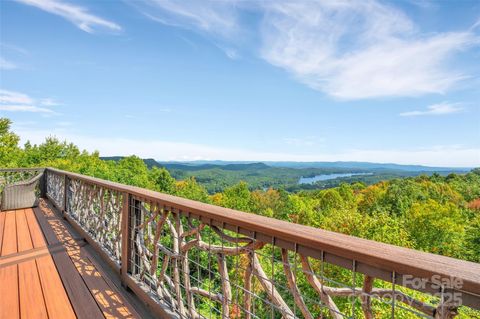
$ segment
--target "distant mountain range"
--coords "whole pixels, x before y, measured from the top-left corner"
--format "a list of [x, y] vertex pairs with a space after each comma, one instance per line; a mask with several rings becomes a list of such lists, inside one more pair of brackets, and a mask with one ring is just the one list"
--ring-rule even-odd
[[[413, 172], [467, 172], [474, 168], [468, 167], [463, 168], [453, 167], [435, 167], [419, 165], [406, 165], [390, 163], [355, 162], [351, 161], [343, 162], [344, 161], [330, 162], [303, 162], [281, 161], [263, 161], [259, 162], [251, 161], [224, 161], [220, 160], [206, 161], [203, 160], [182, 162], [176, 161], [158, 161], [150, 158], [143, 160], [148, 167], [164, 167], [168, 169], [176, 169], [190, 171], [218, 168], [231, 171], [249, 169], [266, 169], [272, 167], [296, 168], [300, 169], [309, 168], [330, 168], [347, 169], [367, 171], [372, 170], [378, 171], [385, 170], [393, 170]], [[123, 158], [122, 156], [114, 156], [112, 157], [100, 157], [104, 160], [112, 160], [117, 161]]]

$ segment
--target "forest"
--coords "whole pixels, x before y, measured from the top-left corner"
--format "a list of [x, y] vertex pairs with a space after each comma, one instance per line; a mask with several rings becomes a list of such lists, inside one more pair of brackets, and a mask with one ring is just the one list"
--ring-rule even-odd
[[73, 144], [49, 136], [41, 145], [32, 145], [28, 142], [21, 146], [19, 136], [10, 130], [11, 120], [4, 118], [0, 120], [0, 167], [39, 167], [48, 166], [149, 189], [226, 207], [353, 235], [467, 260], [480, 262], [480, 169], [474, 169], [466, 174], [433, 175], [394, 179], [367, 186], [362, 183], [344, 183], [337, 187], [321, 190], [302, 191], [295, 193], [273, 188], [250, 191], [248, 184], [243, 181], [212, 195], [192, 176], [182, 180], [175, 180], [165, 168], [153, 167], [149, 169], [143, 160], [135, 156], [126, 157], [118, 161], [106, 161], [101, 159], [98, 152], [81, 151]]
[[476, 168], [465, 174], [449, 174], [445, 176], [437, 174], [397, 178], [368, 185], [360, 182], [343, 183], [338, 186], [325, 189], [301, 190], [294, 192], [274, 187], [253, 190], [244, 180], [211, 194], [198, 182], [193, 174], [180, 179], [174, 179], [166, 168], [148, 167], [143, 160], [135, 156], [125, 157], [117, 161], [100, 159], [100, 153], [81, 150], [73, 144], [50, 137], [37, 146], [28, 142], [20, 146], [20, 137], [11, 130], [11, 121], [6, 118], [0, 118], [0, 167], [53, 167], [118, 182], [150, 189], [187, 198], [243, 211], [343, 233], [364, 238], [480, 263], [480, 169]]
[[[439, 168], [422, 166], [387, 164], [352, 162], [235, 162], [209, 161], [181, 162], [159, 162], [153, 159], [143, 159], [148, 168], [157, 167], [167, 169], [173, 178], [183, 180], [194, 176], [196, 181], [205, 187], [209, 194], [221, 192], [241, 181], [246, 182], [250, 190], [274, 188], [283, 189], [289, 192], [298, 192], [302, 190], [315, 190], [336, 187], [343, 183], [349, 183], [360, 182], [369, 185], [382, 181], [398, 178], [416, 176], [423, 174], [430, 175], [434, 173], [445, 175], [452, 173], [464, 174], [470, 169], [460, 168]], [[318, 176], [332, 176], [336, 174], [355, 174], [351, 176], [341, 176], [313, 182], [298, 183], [300, 179]], [[122, 160], [121, 155], [111, 157], [101, 157], [101, 159], [117, 161]]]

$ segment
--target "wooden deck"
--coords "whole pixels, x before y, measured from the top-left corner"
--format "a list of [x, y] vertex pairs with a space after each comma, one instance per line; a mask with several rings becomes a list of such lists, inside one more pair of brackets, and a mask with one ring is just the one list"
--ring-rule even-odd
[[108, 271], [101, 264], [83, 240], [78, 238], [61, 217], [43, 201], [40, 208], [0, 212], [0, 319], [29, 318], [136, 318], [145, 317], [144, 313], [136, 311], [127, 292], [108, 275]]

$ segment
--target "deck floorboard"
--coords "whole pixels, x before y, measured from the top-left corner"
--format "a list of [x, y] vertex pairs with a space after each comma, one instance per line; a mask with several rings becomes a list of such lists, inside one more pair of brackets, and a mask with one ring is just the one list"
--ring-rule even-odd
[[[20, 318], [19, 295], [18, 265], [14, 264], [3, 267], [0, 268], [0, 294], [3, 298], [0, 298], [0, 318]], [[10, 255], [17, 253], [17, 243], [16, 228], [15, 211], [7, 211], [0, 214], [5, 215], [3, 229], [3, 237], [0, 256], [5, 258]]]
[[21, 318], [63, 318], [140, 318], [138, 314], [103, 271], [95, 259], [84, 246], [69, 230], [64, 220], [45, 204], [42, 208], [22, 209], [0, 212], [0, 297], [0, 319]]

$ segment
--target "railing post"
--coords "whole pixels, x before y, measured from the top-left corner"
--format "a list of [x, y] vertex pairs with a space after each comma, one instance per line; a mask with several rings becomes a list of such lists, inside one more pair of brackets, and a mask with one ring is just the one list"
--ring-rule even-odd
[[123, 199], [121, 221], [122, 240], [121, 259], [121, 281], [123, 286], [126, 288], [128, 287], [126, 279], [131, 268], [130, 264], [131, 246], [131, 234], [130, 230], [131, 226], [130, 209], [130, 194], [126, 192], [123, 195]]
[[46, 167], [43, 171], [43, 173], [39, 183], [40, 193], [40, 197], [42, 198], [46, 198], [47, 188], [47, 169]]
[[69, 183], [69, 179], [67, 175], [65, 173], [64, 178], [64, 193], [62, 209], [62, 213], [65, 214], [66, 214], [67, 210], [67, 204]]
[[[131, 238], [130, 239], [130, 243], [135, 243], [135, 239], [138, 233], [138, 227], [142, 224], [143, 220], [143, 213], [141, 208], [142, 202], [136, 199], [132, 200], [133, 209], [130, 221], [132, 225], [132, 230], [130, 233]], [[133, 253], [133, 259], [134, 263], [132, 266], [131, 270], [133, 274], [139, 274], [141, 270], [139, 266], [141, 262], [139, 253], [137, 248], [135, 244], [132, 244], [130, 248], [131, 250], [133, 247], [133, 252], [130, 252], [131, 254]]]

